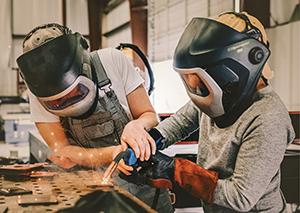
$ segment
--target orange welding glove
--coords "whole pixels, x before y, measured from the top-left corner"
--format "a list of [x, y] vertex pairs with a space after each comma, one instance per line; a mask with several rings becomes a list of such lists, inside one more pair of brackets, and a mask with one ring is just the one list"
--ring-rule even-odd
[[185, 159], [175, 158], [175, 162], [174, 181], [180, 187], [184, 189], [188, 193], [195, 197], [202, 199], [206, 205], [210, 205], [213, 201], [214, 195], [218, 180], [218, 172], [210, 170], [207, 170], [196, 164], [190, 161]]

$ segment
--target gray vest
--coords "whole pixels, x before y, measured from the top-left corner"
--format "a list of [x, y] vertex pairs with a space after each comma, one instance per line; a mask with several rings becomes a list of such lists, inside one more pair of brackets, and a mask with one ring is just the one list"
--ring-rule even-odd
[[70, 144], [75, 145], [81, 146], [87, 148], [93, 148], [106, 147], [114, 145], [120, 145], [120, 140], [123, 130], [125, 126], [129, 121], [129, 119], [120, 103], [119, 102], [115, 93], [111, 88], [111, 83], [106, 73], [96, 50], [90, 54], [97, 74], [98, 81], [98, 85], [99, 89], [104, 91], [105, 95], [98, 98], [98, 102], [95, 110], [93, 114], [87, 118], [83, 119], [76, 119], [68, 117], [63, 119], [65, 123], [66, 121], [68, 127], [66, 132], [67, 136], [71, 136], [70, 139]]
[[[100, 89], [105, 90], [105, 95], [99, 99], [94, 113], [89, 117], [85, 119], [73, 119], [69, 117], [63, 119], [62, 125], [64, 126], [64, 121], [67, 123], [68, 129], [66, 133], [69, 138], [70, 144], [81, 146], [88, 148], [93, 148], [106, 147], [120, 144], [120, 140], [124, 127], [130, 121], [123, 108], [120, 104], [113, 90], [110, 88], [111, 84], [108, 78], [96, 51], [91, 53], [92, 60], [95, 66], [98, 79], [98, 85]], [[139, 186], [121, 179], [118, 175], [119, 173], [115, 172], [112, 177], [117, 185], [126, 190], [151, 207], [156, 191], [156, 190], [149, 186]], [[170, 213], [173, 212], [173, 208], [171, 204], [168, 190], [161, 188], [157, 208], [158, 212]], [[107, 169], [104, 166], [102, 172]]]

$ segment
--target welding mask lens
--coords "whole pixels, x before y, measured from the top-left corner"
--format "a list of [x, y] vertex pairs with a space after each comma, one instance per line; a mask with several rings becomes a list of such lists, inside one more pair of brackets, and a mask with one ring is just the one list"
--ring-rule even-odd
[[183, 80], [185, 83], [189, 91], [194, 94], [200, 96], [205, 97], [209, 95], [209, 91], [202, 79], [201, 79], [197, 73], [182, 74], [182, 72], [180, 75]]
[[60, 98], [54, 100], [48, 101], [44, 101], [45, 104], [49, 109], [54, 110], [61, 110], [66, 108], [76, 103], [77, 103], [85, 98], [89, 92], [89, 89], [85, 86], [84, 85], [79, 83], [76, 87], [67, 94]]

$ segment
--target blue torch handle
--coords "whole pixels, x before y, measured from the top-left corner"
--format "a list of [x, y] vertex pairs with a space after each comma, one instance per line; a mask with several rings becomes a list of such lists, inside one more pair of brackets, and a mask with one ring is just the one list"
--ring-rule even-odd
[[[155, 141], [157, 149], [157, 150], [161, 149], [163, 143], [161, 142], [163, 138], [164, 139], [158, 131], [159, 130], [154, 129], [148, 130], [148, 133], [152, 136]], [[135, 165], [138, 159], [135, 156], [135, 154], [132, 148], [128, 148], [125, 150], [130, 152], [130, 156], [127, 156], [123, 157], [125, 164], [130, 166]]]
[[133, 150], [134, 149], [128, 148], [125, 150], [130, 152], [130, 156], [125, 156], [124, 159], [126, 165], [130, 165], [131, 166], [135, 164], [136, 164], [137, 160], [136, 156], [135, 158], [135, 154]]

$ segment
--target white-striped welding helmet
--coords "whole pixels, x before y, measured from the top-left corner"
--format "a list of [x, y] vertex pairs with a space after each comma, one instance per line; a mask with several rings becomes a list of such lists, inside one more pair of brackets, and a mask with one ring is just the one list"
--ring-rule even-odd
[[175, 71], [179, 73], [189, 96], [196, 106], [206, 114], [214, 119], [219, 127], [224, 127], [230, 125], [251, 105], [252, 97], [256, 89], [257, 82], [261, 76], [265, 64], [270, 54], [268, 47], [263, 42], [258, 39], [263, 35], [252, 25], [246, 31], [252, 30], [251, 35], [244, 32], [240, 32], [224, 24], [217, 21], [205, 18], [193, 18], [184, 31], [175, 50], [173, 66]]

